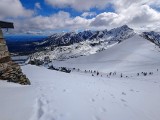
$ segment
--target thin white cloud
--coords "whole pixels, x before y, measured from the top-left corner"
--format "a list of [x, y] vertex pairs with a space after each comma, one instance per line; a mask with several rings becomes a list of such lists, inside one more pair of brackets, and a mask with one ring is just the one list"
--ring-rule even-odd
[[87, 10], [88, 11], [92, 8], [105, 9], [109, 2], [109, 0], [45, 0], [46, 2], [47, 3], [52, 6], [55, 7], [63, 8], [66, 7], [70, 7], [75, 9], [79, 11]]
[[85, 18], [88, 17], [93, 17], [97, 15], [97, 13], [95, 12], [84, 12], [81, 16]]
[[36, 35], [40, 35], [44, 33], [41, 31], [27, 31], [23, 33], [27, 34]]
[[1, 0], [0, 3], [0, 18], [3, 19], [9, 17], [14, 17], [12, 18], [19, 17], [28, 17], [32, 15], [34, 13], [32, 12], [34, 11], [30, 10], [24, 8], [19, 0]]
[[104, 27], [102, 26], [106, 27], [110, 25], [114, 24], [114, 20], [119, 17], [116, 13], [110, 12], [106, 12], [102, 13], [98, 15], [94, 18], [93, 19], [92, 23], [91, 21], [91, 26], [100, 27]]
[[35, 8], [40, 9], [41, 9], [41, 4], [38, 2], [35, 3]]
[[159, 12], [155, 10], [150, 7], [152, 1], [150, 0], [141, 0], [143, 1], [135, 0], [131, 1], [127, 0], [116, 0], [118, 1], [114, 2], [115, 8], [116, 13], [111, 12], [105, 12], [98, 15], [97, 15], [91, 23], [90, 25], [94, 27], [99, 27], [103, 28], [105, 27], [110, 28], [119, 26], [125, 24], [127, 24], [133, 28], [137, 30], [156, 30], [160, 29], [160, 24], [159, 22], [160, 18], [160, 14]]
[[70, 30], [74, 30], [88, 28], [90, 23], [90, 20], [88, 20], [79, 16], [72, 18], [68, 12], [61, 11], [56, 14], [54, 14], [50, 16], [40, 16], [42, 15], [31, 17], [26, 19], [20, 20], [21, 19], [16, 19], [13, 21], [15, 24], [15, 31], [25, 32], [26, 31], [35, 31], [39, 30], [43, 31], [47, 30], [62, 30], [66, 29]]
[[[157, 0], [140, 0], [142, 1], [136, 0], [113, 0], [112, 3], [114, 6], [115, 12], [104, 12], [97, 15], [93, 12], [85, 12], [80, 16], [72, 17], [69, 12], [67, 12], [61, 11], [55, 14], [49, 16], [35, 15], [25, 19], [12, 19], [14, 22], [16, 31], [22, 32], [27, 31], [44, 31], [63, 30], [94, 29], [108, 29], [120, 26], [126, 24], [133, 28], [133, 29], [140, 30], [153, 30], [160, 31], [160, 12], [157, 11], [150, 6], [153, 5], [157, 5], [152, 1], [159, 1]], [[81, 1], [84, 5], [89, 4], [88, 7], [83, 7], [83, 5], [81, 5], [81, 10], [87, 10], [91, 8], [95, 7], [96, 3], [100, 5], [101, 4], [103, 4], [101, 8], [109, 3], [109, 2], [105, 1], [107, 0], [97, 3], [98, 0], [70, 0], [71, 1], [65, 0], [54, 0], [54, 2], [50, 0], [46, 0], [46, 1], [54, 3], [53, 5], [55, 5], [59, 7], [64, 7], [69, 6], [74, 8], [80, 10], [80, 8], [75, 8], [77, 7], [76, 5], [80, 4]], [[92, 2], [88, 4], [88, 1]], [[22, 5], [23, 10], [27, 11], [25, 10]], [[17, 0], [15, 0], [19, 2], [21, 1]], [[87, 16], [92, 16], [91, 18]]]

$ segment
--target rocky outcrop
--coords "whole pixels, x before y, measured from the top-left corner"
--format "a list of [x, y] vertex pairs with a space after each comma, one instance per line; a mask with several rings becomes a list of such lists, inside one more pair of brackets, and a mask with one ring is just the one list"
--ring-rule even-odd
[[8, 80], [6, 81], [11, 82], [18, 83], [24, 85], [29, 85], [31, 84], [29, 80], [26, 76], [26, 75], [23, 74], [21, 69], [19, 65], [18, 64], [13, 62], [11, 59], [6, 43], [3, 37], [3, 34], [1, 29], [0, 32], [0, 79], [3, 80]]

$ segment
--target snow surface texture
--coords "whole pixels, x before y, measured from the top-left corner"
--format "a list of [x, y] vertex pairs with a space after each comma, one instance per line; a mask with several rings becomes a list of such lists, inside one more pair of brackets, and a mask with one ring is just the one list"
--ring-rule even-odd
[[[160, 120], [160, 81], [159, 79], [160, 75], [159, 67], [160, 69], [160, 56], [159, 48], [152, 43], [136, 35], [135, 36], [102, 52], [92, 55], [68, 60], [63, 62], [57, 61], [52, 64], [56, 66], [65, 66], [69, 68], [79, 68], [79, 71], [74, 71], [69, 74], [50, 70], [45, 68], [28, 65], [22, 67], [23, 71], [32, 82], [31, 86], [22, 87], [14, 84], [6, 84], [3, 80], [0, 86], [0, 97], [1, 95], [0, 104], [0, 119], [5, 120], [76, 120]], [[98, 76], [94, 74], [94, 76], [90, 73], [80, 72], [85, 70], [95, 70], [101, 72]], [[153, 72], [153, 74], [145, 76], [140, 72]], [[116, 75], [107, 77], [109, 72], [116, 72]], [[121, 73], [123, 73], [123, 78], [119, 77]], [[139, 77], [136, 73], [140, 73]], [[124, 75], [128, 75], [127, 79]]]
[[160, 98], [160, 93], [159, 95], [160, 88], [159, 73], [154, 71], [154, 76], [143, 77], [137, 78], [128, 78], [130, 79], [122, 78], [92, 77], [91, 75], [81, 74], [73, 74], [75, 73], [70, 74], [57, 72], [49, 70], [42, 68], [30, 66], [23, 67], [24, 72], [28, 75], [30, 79], [35, 80], [32, 82], [36, 93], [37, 91], [37, 96], [35, 100], [35, 104], [33, 108], [33, 112], [32, 116], [30, 120], [91, 120], [129, 120], [159, 120], [160, 108], [159, 102]]
[[34, 90], [33, 86], [24, 86], [17, 84], [13, 83], [9, 83], [5, 81], [0, 81], [0, 120], [29, 120], [31, 116], [32, 112], [32, 107], [34, 104], [35, 95], [34, 92], [33, 94]]

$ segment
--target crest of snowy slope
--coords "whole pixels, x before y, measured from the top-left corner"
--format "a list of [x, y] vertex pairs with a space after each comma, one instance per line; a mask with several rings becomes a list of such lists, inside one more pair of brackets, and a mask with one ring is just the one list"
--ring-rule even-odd
[[81, 32], [77, 34], [74, 32], [67, 33], [56, 35], [58, 34], [55, 34], [49, 38], [54, 38], [51, 41], [58, 45], [58, 46], [55, 47], [51, 46], [46, 49], [48, 50], [41, 51], [36, 53], [31, 56], [32, 60], [36, 59], [44, 61], [44, 60], [47, 56], [51, 60], [65, 60], [71, 58], [75, 58], [80, 56], [84, 56], [97, 53], [98, 52], [102, 51], [108, 48], [121, 42], [122, 41], [135, 35], [134, 31], [126, 25], [124, 25], [124, 26], [110, 30], [110, 31], [105, 30], [101, 31], [89, 31], [91, 30]]
[[143, 37], [149, 40], [158, 45], [160, 45], [160, 33], [152, 31], [150, 32], [143, 32], [142, 35]]
[[[64, 61], [53, 61], [53, 65], [59, 67], [57, 66], [62, 66], [70, 68], [78, 68], [84, 70], [99, 70], [103, 72], [111, 72], [116, 71], [129, 72], [131, 71], [137, 73], [135, 72], [140, 72], [152, 69], [155, 69], [155, 65], [159, 64], [160, 58], [160, 50], [158, 46], [151, 42], [138, 35], [136, 35], [120, 43], [101, 52], [87, 56], [71, 59]], [[139, 67], [138, 69], [136, 68]]]

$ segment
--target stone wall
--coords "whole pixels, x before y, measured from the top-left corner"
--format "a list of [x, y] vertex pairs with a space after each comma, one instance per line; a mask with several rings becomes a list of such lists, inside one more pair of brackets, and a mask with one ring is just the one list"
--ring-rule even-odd
[[4, 40], [2, 31], [0, 28], [0, 80], [7, 80], [8, 82], [12, 82], [19, 83], [25, 85], [29, 85], [31, 84], [28, 78], [23, 74], [21, 69], [20, 66], [12, 61], [7, 47], [5, 40]]

